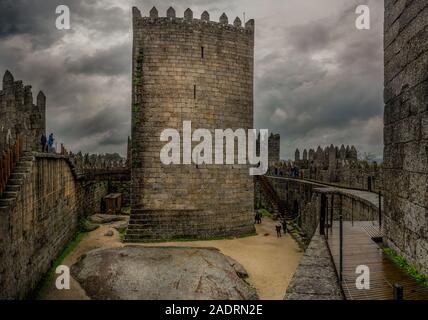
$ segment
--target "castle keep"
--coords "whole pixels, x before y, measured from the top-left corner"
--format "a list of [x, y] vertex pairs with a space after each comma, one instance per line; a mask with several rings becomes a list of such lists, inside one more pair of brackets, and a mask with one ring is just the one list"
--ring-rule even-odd
[[[160, 141], [161, 132], [166, 128], [176, 129], [182, 135], [183, 121], [191, 121], [193, 128], [209, 129], [214, 137], [214, 129], [253, 129], [253, 71], [254, 49], [254, 21], [250, 20], [243, 26], [239, 17], [230, 25], [226, 14], [221, 15], [219, 22], [210, 21], [209, 13], [205, 11], [199, 19], [195, 19], [191, 10], [187, 8], [183, 18], [177, 18], [174, 8], [168, 8], [167, 17], [159, 17], [157, 8], [151, 9], [149, 17], [142, 17], [138, 8], [133, 8], [133, 71], [131, 177], [131, 201], [132, 209], [130, 225], [126, 237], [126, 241], [138, 241], [146, 239], [163, 239], [242, 235], [254, 232], [253, 219], [253, 180], [249, 173], [249, 165], [163, 165], [160, 160], [160, 152], [165, 143]], [[193, 141], [192, 148], [199, 143]]]

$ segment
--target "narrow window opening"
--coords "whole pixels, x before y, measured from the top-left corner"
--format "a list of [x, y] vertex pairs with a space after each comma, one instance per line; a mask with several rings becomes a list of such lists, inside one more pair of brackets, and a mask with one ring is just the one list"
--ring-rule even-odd
[[194, 85], [194, 99], [196, 99], [196, 85]]
[[201, 58], [204, 59], [204, 48], [205, 47], [201, 46]]

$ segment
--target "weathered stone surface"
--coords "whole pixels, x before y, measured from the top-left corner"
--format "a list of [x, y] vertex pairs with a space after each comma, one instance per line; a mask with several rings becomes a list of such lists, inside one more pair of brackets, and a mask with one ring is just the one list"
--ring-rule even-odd
[[124, 232], [126, 229], [128, 225], [128, 222], [126, 221], [114, 226], [115, 229], [120, 232]]
[[[175, 247], [129, 247], [92, 251], [71, 268], [72, 275], [78, 280], [90, 298], [95, 299], [168, 299], [191, 300], [196, 299], [249, 300], [258, 298], [256, 291], [240, 278], [234, 267], [238, 265], [230, 258], [223, 255], [216, 249], [179, 248]], [[239, 272], [246, 274], [245, 270]]]
[[316, 233], [313, 237], [297, 269], [287, 290], [285, 300], [342, 300], [343, 298], [333, 264], [324, 238]]
[[3, 87], [0, 91], [0, 155], [4, 150], [6, 144], [5, 142], [10, 139], [10, 144], [12, 144], [18, 132], [25, 140], [26, 148], [30, 151], [41, 151], [40, 139], [42, 134], [46, 134], [46, 120], [45, 116], [46, 110], [46, 98], [43, 93], [39, 93], [37, 97], [37, 105], [33, 105], [33, 97], [30, 85], [24, 86], [22, 81], [15, 81], [11, 72], [6, 71], [3, 78]]
[[87, 220], [85, 220], [81, 223], [81, 227], [82, 231], [87, 232], [93, 231], [99, 228], [99, 224], [93, 223]]
[[110, 237], [114, 235], [113, 231], [111, 230], [108, 231], [103, 235], [106, 236]]
[[248, 278], [248, 274], [244, 267], [238, 262], [232, 258], [227, 256], [224, 257], [227, 259], [228, 259], [229, 263], [233, 268], [239, 277], [243, 279]]
[[385, 243], [403, 256], [422, 273], [428, 274], [428, 225], [427, 218], [428, 200], [427, 196], [428, 174], [428, 159], [427, 155], [428, 145], [428, 115], [427, 111], [428, 101], [428, 3], [424, 0], [404, 1], [388, 1], [385, 8], [385, 85], [384, 172], [385, 205], [384, 230], [386, 237]]
[[[16, 198], [12, 205], [1, 210], [0, 218], [0, 299], [22, 299], [33, 290], [38, 282], [51, 266], [52, 262], [56, 259], [75, 234], [79, 227], [79, 220], [88, 214], [100, 211], [102, 197], [106, 195], [108, 186], [107, 182], [90, 183], [75, 179], [70, 164], [65, 157], [41, 154], [36, 154], [32, 156], [25, 156], [18, 164], [18, 168], [26, 168], [25, 173], [17, 181]], [[87, 226], [90, 231], [99, 226], [89, 222]]]
[[102, 224], [109, 223], [117, 221], [123, 221], [127, 219], [127, 217], [118, 215], [102, 214], [95, 214], [89, 217], [90, 222]]
[[248, 165], [196, 164], [163, 165], [160, 159], [160, 151], [166, 143], [159, 140], [162, 131], [168, 128], [177, 130], [183, 139], [183, 121], [191, 121], [192, 131], [200, 128], [209, 129], [213, 136], [215, 129], [253, 129], [254, 21], [244, 28], [229, 24], [225, 15], [220, 22], [209, 21], [208, 13], [203, 13], [202, 20], [195, 19], [191, 10], [187, 9], [183, 18], [158, 17], [154, 18], [140, 17], [138, 13], [133, 16], [133, 67], [132, 135], [131, 212], [130, 226], [125, 237], [125, 241], [143, 241], [151, 239], [199, 238], [233, 236], [254, 233], [254, 187]]

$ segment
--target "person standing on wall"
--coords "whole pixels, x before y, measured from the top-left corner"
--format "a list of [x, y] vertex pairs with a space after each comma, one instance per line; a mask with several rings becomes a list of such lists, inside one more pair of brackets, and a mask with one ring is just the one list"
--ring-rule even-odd
[[53, 148], [54, 140], [55, 140], [53, 134], [54, 133], [50, 133], [48, 140], [48, 152], [53, 152]]
[[40, 142], [41, 144], [41, 148], [42, 152], [48, 151], [46, 149], [47, 143], [47, 139], [45, 135], [43, 134], [42, 133]]

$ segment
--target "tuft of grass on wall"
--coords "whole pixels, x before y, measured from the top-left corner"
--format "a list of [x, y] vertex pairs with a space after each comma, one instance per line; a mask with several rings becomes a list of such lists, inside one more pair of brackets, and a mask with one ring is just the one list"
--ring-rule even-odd
[[390, 248], [387, 247], [383, 248], [384, 253], [395, 263], [409, 275], [413, 278], [419, 283], [427, 287], [428, 287], [428, 278], [423, 274], [417, 271], [415, 267], [409, 264], [405, 258], [399, 255], [393, 250]]

